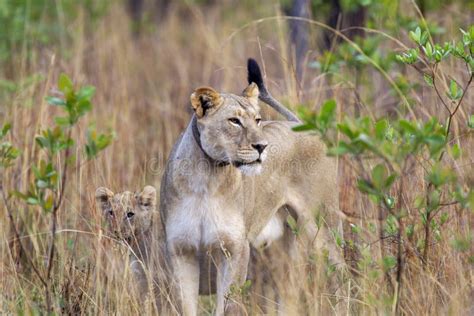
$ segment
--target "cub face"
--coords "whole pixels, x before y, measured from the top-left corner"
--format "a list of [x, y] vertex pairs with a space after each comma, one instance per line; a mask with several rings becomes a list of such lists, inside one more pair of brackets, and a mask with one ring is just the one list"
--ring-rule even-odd
[[95, 195], [96, 203], [102, 212], [108, 228], [109, 232], [117, 237], [129, 242], [136, 237], [150, 229], [152, 222], [152, 216], [156, 206], [156, 189], [151, 186], [145, 186], [141, 192], [132, 192], [126, 191], [114, 194], [112, 191], [104, 187], [97, 188]]
[[266, 148], [268, 143], [263, 134], [261, 123], [260, 109], [258, 105], [258, 88], [253, 82], [244, 91], [242, 96], [231, 94], [220, 94], [210, 87], [197, 88], [191, 96], [191, 103], [196, 115], [202, 149], [207, 155], [216, 161], [232, 164], [245, 173], [260, 173], [261, 165], [266, 156]]

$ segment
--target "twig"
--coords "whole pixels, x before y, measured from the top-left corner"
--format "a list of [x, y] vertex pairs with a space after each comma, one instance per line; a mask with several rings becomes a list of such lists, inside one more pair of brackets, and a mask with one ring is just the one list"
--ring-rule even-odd
[[9, 205], [3, 189], [3, 184], [0, 189], [2, 196], [3, 201], [10, 221], [12, 225], [13, 230], [22, 251], [25, 255], [25, 257], [35, 273], [38, 277], [43, 285], [46, 286], [47, 284], [43, 277], [41, 275], [39, 271], [33, 263], [31, 259], [28, 255], [21, 242], [21, 237], [17, 229], [14, 221], [13, 214]]
[[[398, 232], [397, 239], [398, 243], [397, 260], [397, 273], [396, 278], [397, 282], [396, 291], [395, 314], [397, 315], [400, 314], [400, 305], [402, 286], [402, 281], [404, 268], [403, 247], [402, 241], [404, 232], [404, 226], [402, 214], [402, 208], [403, 192], [404, 178], [406, 177], [400, 177], [400, 184], [398, 193], [398, 203], [399, 207], [398, 214], [399, 214], [398, 219]], [[404, 163], [401, 174], [404, 174], [405, 167], [406, 167], [405, 163]]]
[[16, 227], [12, 212], [4, 191], [3, 188], [3, 183], [0, 188], [0, 190], [5, 207], [6, 208], [9, 220], [13, 229], [13, 231], [16, 237], [21, 250], [32, 269], [37, 276], [44, 287], [47, 289], [48, 285], [46, 281], [42, 276], [41, 274], [24, 248], [22, 243], [21, 241], [21, 237]]
[[[431, 212], [427, 211], [426, 218], [425, 228], [424, 232], [425, 244], [424, 242], [423, 257], [422, 263], [423, 265], [423, 269], [426, 270], [428, 262], [429, 251], [430, 231], [430, 224], [432, 219]], [[426, 197], [427, 199], [427, 205], [429, 205], [431, 200], [430, 197], [431, 191], [433, 187], [432, 183], [429, 183], [427, 189]]]
[[468, 88], [470, 85], [473, 79], [474, 74], [472, 72], [470, 78], [465, 87], [463, 90], [463, 92], [459, 101], [454, 110], [450, 115], [448, 122], [446, 134], [446, 138], [448, 138], [450, 132], [451, 122], [452, 124], [452, 119], [460, 107]]
[[[70, 147], [68, 147], [65, 152], [64, 163], [62, 172], [61, 183], [60, 182], [61, 187], [57, 202], [55, 203], [52, 211], [51, 228], [51, 242], [49, 251], [49, 255], [47, 269], [47, 273], [46, 277], [50, 286], [51, 280], [51, 274], [53, 266], [54, 261], [55, 249], [55, 238], [57, 227], [57, 216], [58, 210], [62, 203], [66, 185], [67, 175], [68, 161], [70, 154]], [[71, 135], [71, 130], [69, 130], [67, 138], [70, 139]], [[47, 286], [47, 292], [49, 297], [49, 286]], [[52, 312], [50, 308], [48, 308], [48, 312]]]
[[432, 74], [433, 82], [433, 86], [438, 97], [441, 101], [444, 106], [451, 117], [451, 111], [449, 108], [449, 107], [442, 96], [438, 89], [436, 85], [436, 75], [437, 67], [436, 64], [433, 70], [433, 76]]

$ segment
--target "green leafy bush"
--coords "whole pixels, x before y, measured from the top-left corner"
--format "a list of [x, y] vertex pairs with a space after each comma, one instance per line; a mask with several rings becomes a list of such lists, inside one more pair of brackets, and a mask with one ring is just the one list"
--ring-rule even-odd
[[[13, 195], [31, 206], [41, 209], [45, 215], [50, 214], [51, 220], [51, 233], [49, 250], [47, 255], [46, 272], [42, 272], [37, 263], [27, 255], [29, 264], [44, 287], [47, 311], [52, 311], [52, 301], [51, 293], [54, 289], [51, 273], [55, 259], [55, 240], [58, 212], [64, 200], [68, 172], [73, 162], [76, 158], [74, 154], [79, 146], [72, 137], [72, 133], [81, 118], [93, 109], [91, 101], [95, 91], [95, 87], [87, 86], [76, 89], [67, 75], [61, 74], [58, 85], [60, 93], [56, 96], [47, 97], [48, 104], [63, 109], [63, 116], [54, 117], [55, 125], [50, 128], [45, 128], [36, 136], [35, 140], [40, 149], [36, 162], [31, 167], [33, 175], [27, 192], [13, 191]], [[113, 134], [98, 134], [91, 126], [88, 131], [87, 140], [82, 151], [87, 159], [94, 159], [99, 152], [107, 147], [113, 139]], [[8, 142], [3, 140], [11, 127], [7, 123], [0, 132], [0, 160], [2, 169], [12, 166], [19, 155], [19, 151]], [[11, 205], [5, 194], [5, 189], [2, 182], [2, 194], [12, 227], [16, 226]], [[15, 228], [16, 238], [20, 240], [19, 232]]]
[[42, 45], [60, 42], [70, 36], [70, 29], [66, 28], [65, 22], [75, 19], [80, 9], [84, 10], [92, 22], [105, 13], [108, 7], [108, 1], [79, 0], [61, 0], [57, 1], [41, 0], [18, 0], [10, 1], [6, 1], [0, 1], [0, 46], [0, 62], [8, 59], [14, 54], [22, 52], [30, 52], [33, 45]]
[[[398, 246], [396, 252], [384, 254], [380, 268], [384, 274], [396, 269], [397, 290], [393, 298], [397, 307], [405, 260], [405, 249], [412, 243], [423, 266], [430, 266], [430, 247], [433, 238], [439, 239], [441, 227], [447, 222], [449, 216], [445, 211], [447, 206], [458, 205], [457, 210], [469, 209], [474, 212], [474, 188], [462, 184], [456, 175], [452, 161], [461, 155], [459, 145], [452, 143], [451, 127], [454, 119], [472, 82], [474, 73], [473, 61], [474, 53], [474, 25], [467, 31], [461, 30], [462, 39], [440, 45], [431, 41], [429, 33], [418, 28], [408, 34], [416, 46], [396, 56], [397, 60], [416, 69], [431, 89], [435, 91], [447, 114], [446, 124], [441, 123], [442, 118], [433, 117], [427, 120], [399, 118], [391, 119], [384, 118], [378, 119], [367, 116], [352, 118], [346, 115], [337, 123], [336, 104], [334, 100], [325, 101], [319, 113], [301, 112], [304, 123], [293, 129], [297, 131], [310, 130], [317, 132], [328, 146], [328, 154], [342, 157], [350, 160], [358, 178], [357, 183], [358, 190], [369, 197], [379, 210], [379, 218], [385, 221], [379, 233], [381, 242], [388, 237], [393, 238]], [[465, 64], [467, 82], [459, 82], [452, 78], [446, 83], [447, 90], [444, 94], [440, 87], [445, 77], [439, 74], [439, 64], [450, 58]], [[411, 200], [406, 199], [409, 188], [408, 180], [416, 166], [424, 172], [425, 187], [417, 188], [416, 198]], [[459, 237], [452, 243], [460, 252], [472, 247], [470, 237]], [[465, 129], [472, 128], [472, 123], [468, 123]]]

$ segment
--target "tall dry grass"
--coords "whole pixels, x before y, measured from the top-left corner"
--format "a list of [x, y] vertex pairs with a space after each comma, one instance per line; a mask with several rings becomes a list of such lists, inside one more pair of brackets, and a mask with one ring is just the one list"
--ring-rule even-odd
[[[302, 103], [315, 110], [328, 96], [337, 99], [340, 113], [354, 113], [356, 108], [363, 113], [380, 116], [394, 109], [386, 80], [377, 70], [369, 73], [376, 79], [354, 86], [350, 71], [345, 72], [347, 84], [332, 80], [313, 68], [305, 71], [302, 82], [296, 82], [292, 64], [292, 53], [288, 51], [287, 24], [284, 18], [257, 19], [281, 14], [275, 3], [260, 4], [257, 10], [242, 10], [236, 3], [203, 7], [188, 5], [172, 5], [166, 19], [153, 29], [142, 32], [139, 38], [134, 38], [123, 3], [112, 4], [107, 15], [91, 28], [83, 12], [66, 26], [74, 37], [64, 46], [37, 47], [31, 59], [25, 52], [14, 57], [11, 64], [2, 71], [5, 77], [19, 81], [32, 81], [10, 96], [2, 106], [2, 120], [13, 123], [12, 142], [23, 151], [15, 166], [3, 174], [6, 188], [25, 191], [32, 176], [30, 167], [41, 155], [33, 139], [39, 130], [51, 123], [56, 110], [44, 101], [61, 72], [69, 73], [76, 84], [93, 84], [97, 89], [93, 112], [81, 124], [75, 140], [82, 144], [88, 124], [115, 131], [116, 140], [96, 161], [88, 162], [78, 157], [68, 176], [66, 199], [60, 210], [56, 262], [53, 273], [56, 312], [91, 314], [156, 314], [153, 302], [143, 303], [136, 296], [125, 247], [103, 234], [100, 211], [95, 206], [93, 194], [97, 186], [106, 186], [115, 191], [140, 189], [145, 184], [158, 185], [169, 150], [190, 119], [189, 94], [199, 85], [210, 85], [221, 91], [239, 93], [246, 85], [246, 59], [252, 55], [262, 60], [270, 91], [290, 105]], [[431, 266], [425, 270], [419, 261], [408, 258], [402, 301], [402, 313], [411, 315], [472, 313], [473, 277], [472, 262], [451, 247], [449, 238], [461, 232], [472, 232], [473, 214], [465, 212], [451, 217], [439, 241], [432, 245]], [[293, 299], [286, 312], [290, 314], [316, 314], [335, 311], [335, 300], [343, 301], [343, 313], [382, 314], [390, 311], [390, 287], [367, 265], [358, 275], [347, 276], [343, 283], [345, 297], [335, 297], [326, 290], [327, 268], [321, 261], [312, 264], [289, 266], [286, 281], [273, 280], [273, 286]], [[44, 313], [43, 290], [17, 245], [3, 206], [0, 215], [0, 313]], [[380, 225], [374, 205], [354, 188], [354, 175], [348, 165], [340, 164], [341, 208], [361, 218], [355, 223], [363, 228], [364, 240], [369, 241], [358, 259], [379, 258], [380, 244], [376, 234], [370, 231], [369, 224]], [[49, 218], [35, 209], [13, 200], [16, 224], [21, 232], [24, 247], [37, 266], [43, 269], [49, 240]], [[457, 163], [459, 176], [472, 177], [472, 139], [459, 135], [459, 125], [473, 109], [474, 94], [470, 93], [453, 127], [465, 154]], [[272, 291], [251, 292], [244, 305], [248, 313], [253, 315], [277, 310], [278, 299]], [[426, 106], [415, 109], [416, 117], [441, 116], [442, 109], [431, 92], [425, 90], [414, 98]], [[313, 39], [307, 60], [322, 52], [318, 47], [319, 26], [311, 25]], [[415, 170], [409, 182], [411, 193], [424, 185], [422, 170]], [[207, 315], [212, 309], [212, 299], [202, 297], [201, 312]], [[363, 97], [373, 96], [371, 104], [359, 105], [356, 92]], [[284, 259], [266, 258], [267, 265], [283, 266]], [[458, 27], [445, 18], [443, 23], [450, 33]], [[445, 73], [458, 75], [462, 72], [453, 64]], [[407, 76], [414, 82], [421, 81], [417, 74], [408, 72]], [[398, 45], [387, 40], [383, 45], [395, 49]], [[452, 5], [453, 12], [461, 12], [461, 8]], [[346, 224], [346, 233], [350, 236], [350, 225]]]

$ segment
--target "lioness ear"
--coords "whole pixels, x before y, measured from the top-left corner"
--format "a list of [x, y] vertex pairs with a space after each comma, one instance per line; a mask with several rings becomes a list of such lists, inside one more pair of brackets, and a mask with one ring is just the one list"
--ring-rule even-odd
[[243, 96], [249, 99], [250, 102], [254, 105], [258, 105], [259, 90], [257, 85], [256, 84], [252, 82], [245, 88], [243, 92]]
[[112, 191], [104, 187], [100, 187], [96, 189], [95, 196], [96, 201], [97, 205], [101, 208], [102, 211], [104, 211], [110, 207], [110, 200], [113, 196], [114, 195]]
[[157, 201], [156, 194], [156, 189], [152, 186], [145, 186], [144, 189], [140, 193], [138, 197], [140, 206], [141, 205], [148, 209], [146, 210], [152, 211], [155, 209], [156, 205], [156, 199]]
[[198, 118], [203, 117], [209, 109], [215, 109], [219, 107], [222, 103], [222, 98], [220, 94], [213, 89], [209, 87], [202, 87], [197, 89], [192, 93], [190, 98], [191, 100], [191, 104]]

